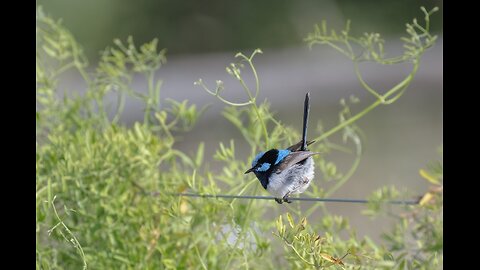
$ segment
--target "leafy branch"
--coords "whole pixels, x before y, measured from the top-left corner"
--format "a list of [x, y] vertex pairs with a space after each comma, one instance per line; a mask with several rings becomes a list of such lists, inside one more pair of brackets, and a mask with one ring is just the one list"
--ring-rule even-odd
[[[259, 49], [255, 49], [252, 54], [248, 57], [242, 53], [237, 53], [234, 58], [240, 58], [240, 63], [231, 63], [229, 67], [225, 67], [228, 74], [240, 82], [241, 85], [247, 95], [249, 100], [247, 102], [239, 103], [234, 102], [227, 100], [220, 95], [224, 88], [224, 83], [220, 80], [216, 80], [216, 86], [215, 90], [211, 90], [204, 84], [202, 79], [200, 79], [193, 84], [199, 85], [208, 93], [216, 97], [224, 103], [231, 106], [237, 107], [241, 107], [251, 105], [257, 116], [257, 120], [258, 120], [263, 130], [265, 145], [265, 149], [268, 149], [270, 147], [269, 140], [269, 135], [266, 126], [265, 122], [262, 117], [260, 113], [259, 107], [256, 102], [260, 89], [259, 79], [253, 61], [254, 55], [264, 53]], [[253, 74], [255, 82], [255, 95], [253, 95], [252, 91], [243, 78], [241, 74], [241, 70], [245, 67], [241, 62], [247, 62]]]
[[[353, 37], [349, 35], [350, 27], [350, 22], [347, 22], [346, 28], [338, 34], [335, 30], [328, 30], [325, 20], [320, 26], [315, 24], [314, 32], [310, 33], [305, 40], [311, 49], [315, 44], [326, 45], [331, 47], [352, 60], [358, 80], [365, 89], [377, 99], [377, 100], [363, 110], [319, 136], [314, 140], [319, 141], [323, 140], [349, 125], [355, 122], [378, 106], [390, 104], [398, 100], [413, 80], [416, 73], [418, 71], [420, 59], [425, 51], [434, 45], [437, 37], [429, 32], [430, 26], [430, 16], [439, 9], [434, 7], [431, 11], [427, 11], [424, 7], [420, 7], [424, 14], [425, 26], [420, 25], [415, 18], [411, 24], [406, 23], [406, 31], [409, 36], [400, 38], [404, 43], [405, 52], [401, 56], [385, 58], [384, 47], [384, 41], [378, 33], [366, 33], [361, 37]], [[412, 70], [405, 78], [390, 89], [382, 92], [374, 89], [365, 82], [359, 68], [359, 62], [372, 61], [384, 65], [389, 65], [408, 62], [413, 64]], [[355, 50], [356, 46], [360, 49]]]

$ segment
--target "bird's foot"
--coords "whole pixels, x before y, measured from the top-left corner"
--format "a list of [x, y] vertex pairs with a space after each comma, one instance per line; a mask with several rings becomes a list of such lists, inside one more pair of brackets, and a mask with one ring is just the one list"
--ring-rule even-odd
[[283, 201], [287, 203], [293, 203], [291, 202], [293, 201], [289, 200], [288, 195], [290, 194], [286, 194], [283, 198]]
[[279, 204], [283, 204], [283, 203], [282, 199], [275, 198], [275, 201]]

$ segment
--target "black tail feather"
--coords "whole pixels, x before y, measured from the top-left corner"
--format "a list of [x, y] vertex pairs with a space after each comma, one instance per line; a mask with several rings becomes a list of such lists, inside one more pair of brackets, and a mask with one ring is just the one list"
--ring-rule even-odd
[[308, 119], [310, 108], [310, 94], [309, 91], [306, 95], [304, 105], [304, 111], [303, 126], [302, 145], [301, 150], [303, 151], [307, 150], [307, 131]]

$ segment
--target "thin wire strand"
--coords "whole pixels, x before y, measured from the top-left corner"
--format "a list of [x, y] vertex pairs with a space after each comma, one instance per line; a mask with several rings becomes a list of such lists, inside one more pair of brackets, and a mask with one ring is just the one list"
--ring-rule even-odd
[[[175, 193], [170, 195], [189, 197], [206, 198], [214, 198], [237, 199], [248, 199], [269, 200], [273, 200], [276, 198], [272, 196], [254, 196], [246, 195], [242, 196], [238, 195], [210, 194], [183, 193], [182, 193]], [[353, 203], [357, 203], [364, 204], [368, 203], [368, 200], [360, 199], [354, 199], [332, 198], [322, 198], [300, 197], [289, 197], [289, 200], [294, 201], [303, 201], [326, 202]], [[390, 200], [384, 202], [386, 203], [393, 204], [414, 205], [418, 204], [418, 200]], [[158, 196], [160, 193], [156, 192], [151, 195]]]

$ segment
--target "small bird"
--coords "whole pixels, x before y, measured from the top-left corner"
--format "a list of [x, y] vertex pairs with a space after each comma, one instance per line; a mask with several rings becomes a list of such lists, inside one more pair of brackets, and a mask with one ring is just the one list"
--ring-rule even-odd
[[291, 194], [302, 193], [309, 187], [310, 183], [314, 177], [314, 162], [312, 156], [320, 153], [308, 151], [307, 146], [315, 141], [307, 141], [307, 125], [310, 108], [309, 102], [311, 93], [307, 93], [305, 99], [304, 107], [303, 130], [302, 140], [286, 149], [273, 149], [257, 154], [251, 165], [252, 167], [245, 172], [245, 174], [253, 172], [259, 180], [262, 186], [275, 197], [275, 201], [281, 205], [283, 202], [292, 203], [288, 198]]

